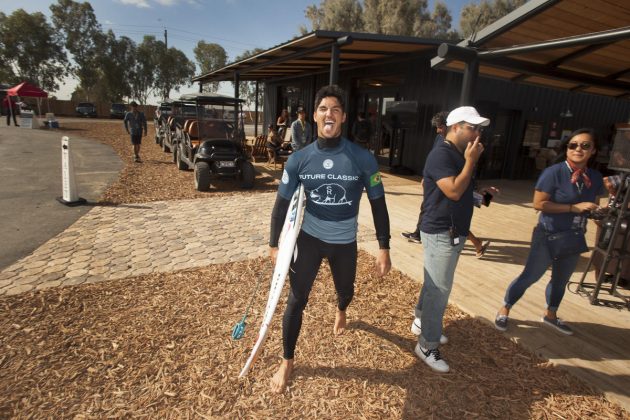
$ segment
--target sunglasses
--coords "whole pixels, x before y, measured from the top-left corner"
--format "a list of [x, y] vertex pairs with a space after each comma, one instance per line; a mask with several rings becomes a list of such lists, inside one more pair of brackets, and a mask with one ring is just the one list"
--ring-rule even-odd
[[589, 150], [593, 146], [592, 143], [586, 142], [579, 143], [575, 142], [573, 143], [568, 143], [567, 147], [571, 150], [575, 150], [579, 147], [578, 146], [583, 150]]
[[473, 131], [483, 132], [483, 127], [479, 125], [464, 124], [464, 126]]

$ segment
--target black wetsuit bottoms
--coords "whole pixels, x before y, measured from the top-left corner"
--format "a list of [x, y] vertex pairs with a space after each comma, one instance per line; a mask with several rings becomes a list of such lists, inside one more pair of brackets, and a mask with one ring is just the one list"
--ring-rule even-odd
[[302, 322], [302, 313], [307, 304], [309, 295], [323, 258], [327, 258], [332, 274], [334, 283], [338, 298], [338, 310], [345, 310], [352, 300], [354, 292], [354, 282], [356, 274], [357, 256], [357, 245], [356, 241], [346, 244], [332, 244], [324, 242], [302, 231], [298, 235], [296, 247], [298, 257], [291, 263], [289, 276], [290, 280], [290, 291], [286, 308], [283, 319], [283, 358], [288, 359], [293, 359], [294, 353]]

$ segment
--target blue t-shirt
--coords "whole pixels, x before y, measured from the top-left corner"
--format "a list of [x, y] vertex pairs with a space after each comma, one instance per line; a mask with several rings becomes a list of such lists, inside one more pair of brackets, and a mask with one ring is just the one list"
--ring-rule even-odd
[[[605, 194], [603, 179], [601, 173], [588, 167], [586, 173], [591, 181], [591, 187], [587, 188], [580, 180], [577, 184], [571, 184], [571, 170], [566, 161], [552, 165], [545, 169], [540, 176], [535, 186], [536, 190], [550, 194], [550, 201], [562, 204], [575, 204], [581, 202], [596, 202], [597, 197]], [[563, 213], [547, 213], [541, 212], [539, 216], [539, 224], [543, 225], [548, 232], [559, 232], [568, 230], [572, 228], [580, 228], [585, 229], [587, 220], [586, 216], [569, 212]]]
[[377, 199], [385, 194], [376, 160], [370, 152], [342, 137], [339, 145], [334, 148], [321, 149], [316, 141], [289, 156], [278, 191], [279, 196], [289, 200], [300, 182], [304, 184], [307, 199], [302, 229], [307, 233], [327, 243], [349, 243], [355, 241], [358, 223], [359, 204], [364, 188], [369, 199]]
[[447, 198], [437, 185], [437, 181], [441, 179], [459, 175], [465, 164], [465, 158], [451, 143], [443, 142], [434, 147], [428, 155], [423, 173], [424, 181], [424, 198], [423, 202], [424, 212], [421, 223], [421, 232], [432, 234], [447, 231], [453, 224], [459, 236], [468, 236], [473, 210], [473, 181], [471, 180], [467, 188], [458, 201], [454, 201]]
[[444, 136], [441, 134], [437, 134], [434, 140], [434, 142], [432, 148], [434, 148], [438, 145], [444, 142]]
[[123, 120], [125, 128], [128, 129], [131, 135], [143, 135], [143, 128], [145, 133], [147, 132], [147, 123], [146, 118], [143, 112], [137, 112], [135, 115], [132, 111], [128, 111], [125, 115]]

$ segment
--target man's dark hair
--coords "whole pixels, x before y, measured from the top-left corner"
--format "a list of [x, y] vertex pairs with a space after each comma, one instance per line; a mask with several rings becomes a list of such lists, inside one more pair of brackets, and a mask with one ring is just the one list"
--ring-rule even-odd
[[339, 86], [335, 85], [328, 85], [318, 89], [320, 90], [316, 93], [314, 105], [315, 105], [315, 111], [324, 98], [329, 97], [335, 97], [338, 101], [341, 107], [343, 112], [345, 112], [345, 92]]
[[446, 126], [446, 124], [448, 113], [447, 111], [441, 111], [434, 115], [431, 120], [431, 125], [436, 128], [440, 126]]

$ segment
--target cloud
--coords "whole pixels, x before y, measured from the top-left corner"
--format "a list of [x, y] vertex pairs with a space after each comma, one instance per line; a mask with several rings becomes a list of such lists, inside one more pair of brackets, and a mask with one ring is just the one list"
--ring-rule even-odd
[[147, 1], [148, 0], [119, 0], [122, 4], [135, 6], [139, 8], [150, 8], [150, 6]]
[[198, 6], [200, 5], [198, 0], [155, 0], [156, 2], [157, 3], [163, 6], [173, 6], [177, 5], [181, 3], [186, 3], [193, 6]]

